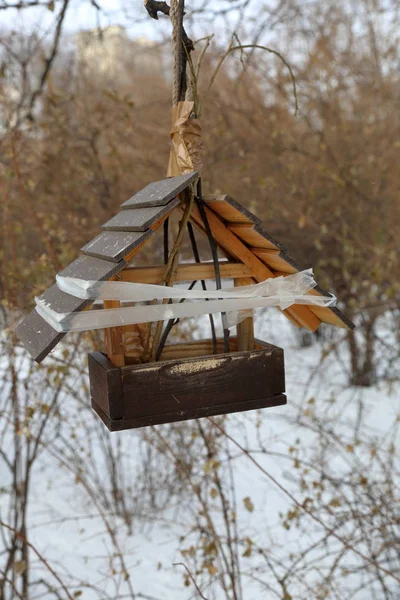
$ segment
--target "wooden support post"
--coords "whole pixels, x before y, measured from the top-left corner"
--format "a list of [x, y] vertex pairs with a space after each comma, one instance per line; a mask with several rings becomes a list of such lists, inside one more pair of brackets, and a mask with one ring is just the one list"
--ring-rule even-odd
[[[241, 322], [237, 326], [237, 331], [238, 351], [248, 351], [254, 349], [254, 321], [252, 317], [248, 317]], [[239, 286], [243, 286], [250, 285], [254, 283], [251, 278], [239, 278], [235, 280], [235, 287]]]
[[[123, 332], [122, 327], [112, 327], [105, 330], [105, 351], [109, 359], [115, 366], [120, 367], [125, 365], [123, 338]], [[104, 300], [104, 309], [112, 308], [116, 308], [120, 307], [120, 301], [108, 300]]]

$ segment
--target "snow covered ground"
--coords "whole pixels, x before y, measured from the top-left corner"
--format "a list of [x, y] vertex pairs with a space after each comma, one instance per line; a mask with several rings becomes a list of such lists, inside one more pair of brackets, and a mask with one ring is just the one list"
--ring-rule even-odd
[[[167, 503], [168, 490], [162, 476], [168, 466], [168, 459], [161, 459], [156, 469], [156, 484], [160, 481], [160, 489], [154, 503], [141, 491], [146, 474], [146, 452], [142, 431], [107, 434], [98, 418], [81, 404], [89, 398], [71, 393], [62, 397], [60, 410], [63, 416], [63, 425], [52, 446], [43, 451], [35, 467], [32, 479], [28, 524], [29, 538], [68, 584], [72, 592], [85, 600], [126, 597], [128, 589], [123, 570], [107, 530], [107, 524], [115, 528], [117, 544], [124, 557], [131, 584], [137, 597], [159, 600], [186, 600], [197, 597], [193, 585], [184, 586], [185, 568], [173, 564], [185, 562], [180, 551], [198, 539], [192, 529], [199, 506], [181, 491]], [[312, 417], [313, 411], [337, 428], [338, 419], [342, 422], [341, 435], [350, 445], [354, 437], [354, 425], [362, 412], [369, 432], [380, 444], [382, 437], [399, 414], [399, 387], [390, 390], [384, 383], [369, 389], [348, 389], [344, 368], [339, 356], [331, 354], [324, 358], [321, 344], [316, 343], [307, 348], [300, 348], [298, 334], [286, 320], [270, 310], [256, 320], [256, 336], [283, 347], [285, 354], [288, 406], [228, 416], [224, 426], [230, 435], [251, 450], [267, 449], [267, 453], [257, 452], [255, 456], [260, 465], [289, 491], [296, 494], [298, 490], [298, 472], [294, 467], [290, 452], [300, 452], [311, 457], [318, 435], [302, 424], [304, 418]], [[312, 520], [308, 528], [283, 530], [281, 515], [292, 506], [291, 499], [231, 444], [230, 451], [233, 470], [238, 532], [241, 537], [251, 539], [254, 546], [273, 549], [283, 559], [301, 547], [302, 538], [318, 535]], [[110, 441], [121, 457], [119, 476], [127, 493], [129, 509], [133, 514], [131, 530], [120, 516], [116, 516], [100, 485], [109, 486], [109, 478], [105, 474], [107, 458], [104, 449]], [[254, 577], [254, 569], [259, 568], [259, 579], [263, 578], [260, 559], [255, 552], [241, 560], [243, 571], [243, 600], [258, 600], [271, 597]], [[50, 578], [43, 565], [32, 556], [34, 578]], [[207, 599], [225, 597], [217, 587], [203, 591]], [[5, 493], [0, 498], [1, 515], [6, 515], [9, 499]], [[205, 317], [196, 335], [200, 338], [208, 325]], [[71, 392], [81, 386], [81, 374], [71, 385]], [[87, 485], [81, 485], [77, 474], [80, 468]], [[338, 473], [341, 468], [341, 456], [336, 457]], [[185, 426], [189, 437], [193, 430], [188, 422]], [[356, 598], [372, 598], [368, 591]], [[159, 429], [168, 436], [168, 427]], [[222, 526], [216, 513], [216, 523]], [[153, 435], [150, 429], [145, 435]]]

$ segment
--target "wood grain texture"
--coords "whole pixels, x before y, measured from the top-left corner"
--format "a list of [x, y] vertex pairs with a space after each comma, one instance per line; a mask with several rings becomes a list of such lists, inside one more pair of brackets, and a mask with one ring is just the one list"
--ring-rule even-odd
[[[92, 406], [110, 429], [117, 430], [188, 419], [279, 405], [286, 403], [283, 353], [282, 349], [256, 340], [258, 350], [186, 359], [179, 359], [124, 367], [118, 370], [104, 357], [95, 353], [90, 356], [90, 370]], [[112, 417], [121, 414], [121, 382], [122, 380], [123, 416]], [[115, 393], [117, 406], [114, 411], [113, 402]], [[112, 387], [109, 378], [109, 371], [112, 375]]]
[[[349, 330], [353, 330], [355, 327], [354, 323], [344, 314], [336, 307], [327, 308], [323, 307], [313, 306], [309, 306], [310, 310], [324, 323], [342, 328]], [[309, 293], [317, 293], [313, 291]]]
[[279, 271], [288, 274], [293, 274], [297, 272], [302, 269], [296, 265], [295, 267], [292, 261], [288, 262], [288, 256], [278, 250], [274, 250], [263, 248], [251, 248], [252, 252], [263, 262], [268, 266], [275, 271]]
[[88, 255], [113, 262], [118, 262], [123, 259], [140, 245], [146, 241], [154, 232], [151, 228], [144, 232], [131, 232], [105, 231], [81, 248], [82, 252]]
[[90, 391], [91, 397], [96, 399], [96, 403], [105, 414], [111, 419], [121, 419], [123, 416], [123, 402], [121, 372], [120, 369], [114, 366], [108, 358], [101, 353], [95, 352], [88, 355], [88, 360], [90, 383]]
[[[161, 283], [163, 277], [165, 272], [165, 266], [155, 266], [151, 267], [129, 267], [120, 272], [119, 277], [120, 281], [157, 284]], [[185, 282], [197, 280], [215, 280], [215, 271], [212, 263], [190, 263], [178, 265], [176, 273], [176, 282]], [[241, 277], [249, 277], [252, 271], [245, 265], [240, 263], [226, 262], [220, 262], [220, 268], [221, 278], [226, 279], [233, 279]]]
[[124, 403], [124, 418], [130, 418], [198, 408], [260, 398], [279, 394], [284, 391], [283, 350], [271, 348], [249, 352], [243, 352], [187, 359], [182, 359], [122, 368]]
[[[105, 351], [109, 359], [115, 366], [120, 367], [125, 365], [123, 338], [123, 327], [111, 327], [104, 330]], [[120, 301], [116, 300], [104, 300], [104, 309], [108, 309], [119, 308], [121, 305]]]
[[280, 394], [275, 396], [233, 403], [203, 407], [195, 409], [182, 410], [175, 412], [149, 415], [128, 419], [120, 419], [112, 420], [102, 411], [96, 403], [92, 400], [92, 408], [110, 431], [120, 431], [168, 423], [180, 422], [182, 421], [207, 417], [234, 413], [280, 406], [288, 404], [285, 394]]
[[[213, 342], [210, 338], [205, 340], [197, 340], [193, 342], [188, 342], [176, 344], [166, 345], [163, 350], [160, 359], [162, 361], [200, 357], [213, 355]], [[224, 354], [224, 339], [216, 339], [216, 354]], [[237, 352], [237, 340], [233, 337], [229, 337], [229, 352]]]
[[[128, 261], [141, 249], [148, 238], [163, 222], [174, 208], [180, 204], [175, 196], [189, 186], [197, 177], [197, 172], [152, 183], [122, 205], [123, 210], [103, 226], [104, 231], [81, 250], [86, 253], [62, 271], [61, 275], [97, 281], [110, 279], [125, 268]], [[222, 267], [225, 278], [252, 277], [257, 281], [262, 281], [269, 277], [291, 274], [300, 268], [285, 251], [284, 246], [260, 228], [260, 219], [230, 197], [226, 196], [205, 197], [206, 210], [213, 234], [222, 253], [241, 262], [240, 266]], [[17, 334], [33, 358], [39, 363], [65, 335], [57, 332], [40, 317], [34, 310], [16, 328]], [[354, 329], [353, 323], [336, 308], [294, 306], [282, 312], [297, 326], [303, 326], [314, 332], [322, 322], [349, 329]], [[62, 292], [54, 285], [40, 296], [57, 312], [69, 313], [87, 308], [91, 302], [78, 299]], [[182, 272], [176, 281], [185, 281], [197, 278], [190, 271], [190, 267], [182, 266]], [[196, 206], [191, 217], [194, 223], [204, 234], [204, 226]], [[209, 270], [205, 273], [196, 273], [203, 279], [215, 277], [207, 264], [200, 267]], [[133, 271], [124, 271], [123, 280], [132, 281]], [[137, 271], [140, 277], [159, 277], [156, 273], [150, 275]], [[318, 286], [314, 292], [326, 295]], [[158, 279], [150, 279], [150, 283], [159, 283]]]
[[200, 176], [198, 172], [191, 173], [169, 178], [159, 181], [153, 182], [148, 185], [121, 205], [121, 209], [125, 210], [133, 208], [143, 208], [159, 206], [163, 206], [184, 190]]
[[145, 231], [150, 228], [155, 221], [159, 220], [174, 209], [179, 203], [179, 199], [174, 199], [164, 206], [159, 206], [147, 208], [128, 209], [120, 212], [102, 226], [103, 229], [109, 231]]
[[215, 196], [205, 196], [203, 199], [207, 206], [221, 218], [225, 221], [234, 224], [261, 224], [261, 220], [238, 202], [229, 196], [227, 195], [219, 195]]
[[228, 224], [228, 229], [237, 235], [246, 245], [253, 247], [272, 249], [283, 249], [281, 244], [257, 225], [243, 224]]
[[[218, 245], [228, 252], [232, 256], [237, 260], [243, 263], [251, 269], [252, 274], [259, 282], [271, 277], [274, 277], [274, 273], [261, 261], [257, 258], [245, 244], [209, 209], [205, 207], [207, 217], [211, 230], [213, 236]], [[203, 221], [197, 206], [194, 206], [192, 212], [191, 219], [201, 231], [204, 231]]]

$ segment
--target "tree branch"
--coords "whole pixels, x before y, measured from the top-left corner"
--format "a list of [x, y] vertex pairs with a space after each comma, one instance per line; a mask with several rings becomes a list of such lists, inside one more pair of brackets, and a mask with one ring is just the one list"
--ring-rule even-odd
[[73, 596], [70, 593], [63, 582], [47, 561], [42, 555], [22, 534], [6, 523], [0, 520], [0, 526], [12, 532], [15, 537], [22, 540], [36, 555], [61, 586], [66, 595], [69, 600], [74, 600]]
[[201, 599], [202, 598], [204, 600], [208, 600], [202, 593], [195, 580], [192, 574], [189, 569], [184, 563], [180, 562], [181, 563], [173, 563], [173, 566], [183, 566], [185, 569], [190, 579], [194, 585]]
[[35, 104], [38, 98], [42, 93], [50, 71], [56, 56], [58, 49], [62, 31], [62, 27], [66, 14], [70, 0], [64, 0], [62, 8], [59, 14], [51, 51], [49, 57], [45, 61], [45, 66], [40, 81], [39, 85], [32, 95], [28, 109], [28, 113], [27, 115], [28, 119], [33, 120], [32, 112]]

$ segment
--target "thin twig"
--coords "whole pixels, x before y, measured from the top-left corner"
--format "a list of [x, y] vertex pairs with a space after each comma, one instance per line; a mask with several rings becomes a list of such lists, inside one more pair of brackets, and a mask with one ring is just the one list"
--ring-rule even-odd
[[232, 40], [228, 48], [224, 54], [219, 61], [215, 70], [212, 76], [208, 87], [203, 98], [206, 99], [212, 86], [213, 85], [221, 67], [227, 57], [233, 52], [237, 50], [252, 49], [256, 48], [261, 49], [278, 57], [284, 64], [287, 68], [289, 72], [291, 78], [295, 103], [295, 117], [298, 112], [298, 104], [297, 89], [295, 77], [292, 69], [290, 65], [280, 52], [277, 51], [268, 47], [257, 44], [242, 44], [235, 46], [232, 45]]
[[42, 93], [50, 71], [58, 50], [62, 31], [62, 27], [66, 14], [70, 0], [64, 0], [62, 8], [58, 17], [57, 23], [50, 55], [45, 61], [45, 66], [41, 76], [38, 88], [33, 93], [29, 104], [27, 117], [32, 120], [33, 120], [32, 112], [37, 99]]
[[33, 0], [29, 0], [31, 1], [20, 2], [12, 4], [5, 4], [0, 6], [0, 10], [13, 9], [17, 9], [19, 10], [32, 7], [46, 6], [47, 7], [49, 3], [48, 1]]
[[11, 587], [14, 593], [20, 600], [24, 600], [23, 596], [20, 593], [17, 588], [15, 584], [12, 580], [8, 578], [6, 572], [1, 569], [0, 570], [0, 574], [4, 581], [5, 582]]
[[326, 531], [335, 538], [349, 550], [353, 552], [365, 561], [396, 581], [400, 583], [400, 578], [392, 572], [380, 565], [377, 561], [370, 558], [361, 552], [339, 535], [337, 534], [335, 530], [329, 527], [304, 504], [300, 503], [285, 487], [280, 484], [278, 480], [265, 469], [262, 466], [259, 462], [255, 460], [248, 450], [245, 448], [236, 440], [222, 427], [211, 417], [206, 417], [213, 425], [251, 461], [254, 465], [296, 505], [298, 509], [304, 512], [320, 525]]
[[0, 520], [0, 526], [3, 527], [13, 533], [14, 536], [22, 540], [35, 554], [57, 581], [59, 583], [69, 600], [74, 600], [73, 596], [71, 595], [63, 582], [47, 561], [42, 555], [22, 534], [6, 523]]
[[189, 569], [184, 563], [180, 562], [181, 563], [173, 563], [173, 566], [183, 566], [185, 569], [189, 577], [196, 589], [196, 590], [201, 598], [204, 600], [208, 600], [202, 593], [195, 580], [192, 574]]

